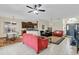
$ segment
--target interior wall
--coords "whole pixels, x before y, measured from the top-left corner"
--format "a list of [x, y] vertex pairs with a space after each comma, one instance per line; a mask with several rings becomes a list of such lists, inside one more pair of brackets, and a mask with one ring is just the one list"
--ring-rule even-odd
[[[21, 22], [25, 21], [24, 22], [32, 21], [30, 22], [37, 22], [37, 20], [30, 20], [22, 19], [18, 19], [14, 17], [15, 18], [11, 17], [6, 17], [0, 16], [0, 37], [6, 37], [6, 34], [4, 30], [4, 22], [10, 22], [10, 21], [18, 23], [16, 25], [16, 30], [19, 34], [20, 36], [22, 29], [22, 28], [21, 25], [22, 27]], [[38, 25], [38, 30], [42, 30], [42, 25], [45, 25], [45, 29], [43, 30], [47, 29], [48, 25], [47, 21], [43, 20], [39, 20]]]
[[[47, 30], [49, 24], [48, 21], [44, 20], [39, 20], [38, 25], [38, 29], [40, 30]], [[42, 25], [45, 25], [45, 27], [46, 28], [42, 29]]]
[[6, 37], [6, 34], [4, 28], [4, 22], [16, 22], [16, 30], [20, 35], [21, 33], [21, 21], [18, 21], [18, 19], [16, 19], [8, 17], [0, 17], [0, 37]]
[[[38, 21], [38, 30], [42, 30], [46, 30], [49, 24], [47, 20], [41, 19], [39, 20], [34, 19], [36, 20], [31, 19], [33, 20], [25, 20], [27, 21], [23, 20], [22, 22], [31, 22], [36, 23]], [[42, 25], [45, 25], [45, 27], [46, 28], [42, 29]]]
[[[24, 21], [25, 22], [31, 21], [32, 22], [37, 22], [37, 20], [33, 20], [19, 19], [11, 17], [1, 17], [0, 15], [0, 37], [5, 37], [6, 35], [4, 29], [4, 22], [13, 21], [11, 22], [16, 22], [17, 23], [16, 28], [16, 30], [20, 35], [22, 30], [21, 23], [22, 22]], [[64, 20], [60, 19], [46, 20], [41, 19], [39, 20], [38, 21], [38, 30], [42, 30], [42, 25], [45, 25], [45, 29], [44, 29], [45, 31], [48, 27], [52, 27], [52, 31], [59, 30], [63, 30], [63, 21]]]
[[64, 36], [66, 33], [66, 26], [68, 19], [69, 18], [64, 18], [63, 21], [63, 26]]
[[61, 19], [51, 19], [53, 20], [49, 20], [49, 27], [52, 27], [52, 32], [56, 30], [63, 30], [63, 20]]
[[36, 22], [38, 21], [38, 30], [42, 30], [42, 25], [45, 25], [45, 29], [44, 29], [45, 31], [48, 27], [52, 27], [52, 31], [59, 30], [63, 30], [63, 19], [50, 19], [52, 20], [48, 19], [49, 20], [45, 19], [39, 19], [39, 20], [34, 19], [30, 20], [24, 19], [17, 19], [16, 17], [12, 18], [14, 17], [1, 17], [0, 15], [0, 29], [1, 29], [0, 33], [0, 37], [1, 37], [5, 36], [4, 29], [4, 22], [8, 21], [12, 21], [17, 23], [16, 29], [18, 33], [19, 31], [19, 34], [21, 34], [22, 28], [21, 27], [21, 23], [22, 21], [27, 22], [29, 21], [37, 23]]

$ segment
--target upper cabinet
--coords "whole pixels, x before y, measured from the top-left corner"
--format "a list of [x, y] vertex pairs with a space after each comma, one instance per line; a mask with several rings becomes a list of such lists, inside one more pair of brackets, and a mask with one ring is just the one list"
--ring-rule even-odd
[[37, 23], [27, 22], [22, 22], [22, 28], [34, 28], [38, 26], [38, 24]]

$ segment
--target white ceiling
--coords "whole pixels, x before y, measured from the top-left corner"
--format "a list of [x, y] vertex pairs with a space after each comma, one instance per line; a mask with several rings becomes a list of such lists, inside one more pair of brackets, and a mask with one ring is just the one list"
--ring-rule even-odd
[[[47, 11], [43, 13], [44, 12], [39, 12], [41, 13], [37, 16], [34, 14], [33, 13], [29, 14], [27, 13], [30, 9], [24, 6], [27, 6], [24, 4], [25, 5], [21, 4], [0, 4], [0, 16], [14, 16], [18, 18], [25, 19], [37, 19], [39, 16], [39, 19], [49, 19], [54, 18], [52, 19], [57, 18], [70, 17], [72, 17], [79, 16], [79, 5], [74, 4], [70, 5], [72, 4], [65, 4], [67, 5], [63, 4], [43, 4], [41, 8], [39, 9], [44, 9]], [[32, 6], [34, 5], [29, 5]]]

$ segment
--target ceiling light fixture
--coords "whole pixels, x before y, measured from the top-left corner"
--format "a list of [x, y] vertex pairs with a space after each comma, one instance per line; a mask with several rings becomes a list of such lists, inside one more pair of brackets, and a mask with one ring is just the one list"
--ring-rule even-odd
[[38, 11], [36, 10], [32, 12], [35, 14], [38, 15]]

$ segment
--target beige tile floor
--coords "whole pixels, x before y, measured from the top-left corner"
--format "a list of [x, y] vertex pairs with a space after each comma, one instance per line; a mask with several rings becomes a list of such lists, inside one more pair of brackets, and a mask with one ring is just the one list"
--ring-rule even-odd
[[[62, 41], [59, 45], [51, 44], [49, 44], [48, 48], [43, 50], [44, 51], [40, 51], [42, 52], [38, 55], [77, 55], [76, 51], [76, 47], [72, 46], [70, 46], [70, 40], [71, 39], [67, 38], [66, 39]], [[3, 47], [0, 48], [0, 55], [36, 55], [35, 51], [31, 48], [21, 43], [17, 43], [15, 44]]]

